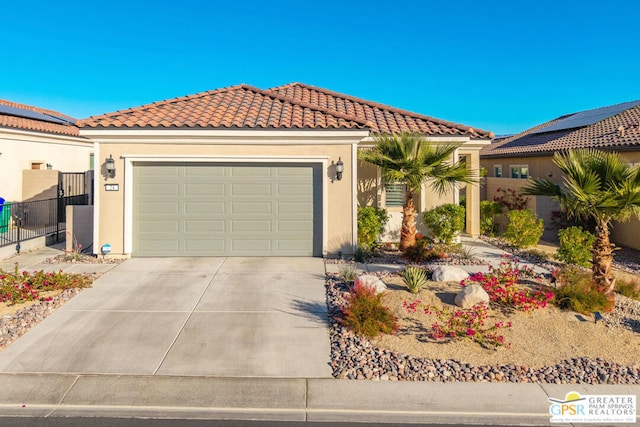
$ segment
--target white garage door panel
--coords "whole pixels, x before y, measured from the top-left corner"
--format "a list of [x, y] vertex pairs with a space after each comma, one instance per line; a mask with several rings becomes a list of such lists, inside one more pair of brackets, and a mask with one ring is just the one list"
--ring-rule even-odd
[[321, 211], [321, 169], [319, 165], [177, 164], [148, 163], [134, 165], [133, 242], [133, 256], [321, 256], [321, 244], [322, 228]]

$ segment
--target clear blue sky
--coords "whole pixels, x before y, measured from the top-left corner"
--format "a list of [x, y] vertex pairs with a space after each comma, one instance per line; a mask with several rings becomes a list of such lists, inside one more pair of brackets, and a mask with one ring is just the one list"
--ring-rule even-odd
[[3, 39], [0, 67], [0, 98], [51, 108], [79, 118], [244, 82], [262, 88], [298, 81], [502, 134], [517, 132], [562, 114], [640, 99], [640, 2], [636, 0], [595, 1], [589, 0], [490, 1], [468, 0], [450, 1], [252, 0], [104, 1], [34, 1], [6, 1], [0, 11], [0, 33]]

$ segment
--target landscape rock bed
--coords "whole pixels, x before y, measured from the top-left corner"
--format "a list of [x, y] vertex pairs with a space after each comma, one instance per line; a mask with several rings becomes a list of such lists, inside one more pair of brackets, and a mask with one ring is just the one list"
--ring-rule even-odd
[[39, 301], [34, 304], [24, 308], [11, 315], [6, 315], [0, 318], [0, 350], [5, 349], [8, 345], [27, 332], [45, 318], [80, 292], [79, 288], [65, 290], [54, 296], [48, 301]]
[[95, 256], [84, 254], [61, 254], [54, 257], [46, 258], [44, 261], [45, 264], [119, 264], [126, 260], [121, 258], [111, 258], [104, 256]]
[[[358, 336], [336, 321], [345, 302], [344, 296], [348, 289], [337, 275], [326, 274], [326, 291], [330, 328], [331, 352], [331, 366], [335, 379], [355, 379], [381, 381], [428, 381], [451, 382], [456, 381], [573, 384], [577, 383], [590, 384], [640, 384], [640, 367], [636, 366], [629, 367], [599, 359], [591, 359], [583, 357], [566, 360], [554, 365], [538, 368], [516, 365], [492, 366], [476, 366], [454, 360], [438, 360], [414, 357], [377, 347], [368, 339]], [[618, 319], [633, 318], [623, 312], [618, 314]], [[611, 326], [626, 326], [610, 319]], [[616, 304], [616, 310], [628, 310]], [[634, 300], [631, 305], [640, 311]], [[606, 323], [610, 315], [604, 314]]]

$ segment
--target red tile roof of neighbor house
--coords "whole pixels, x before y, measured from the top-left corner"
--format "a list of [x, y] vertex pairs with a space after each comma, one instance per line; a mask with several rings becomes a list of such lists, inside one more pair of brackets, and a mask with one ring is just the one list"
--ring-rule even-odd
[[[634, 101], [628, 103], [570, 114], [562, 116], [513, 136], [501, 139], [482, 149], [480, 153], [481, 157], [518, 157], [526, 155], [541, 155], [569, 149], [586, 148], [599, 148], [609, 150], [627, 150], [640, 148], [640, 101]], [[579, 125], [579, 121], [574, 120], [577, 114], [588, 115], [597, 115], [599, 110], [604, 110], [608, 108], [620, 111], [616, 113], [590, 124]], [[570, 124], [572, 119], [576, 126], [567, 128]]]
[[[14, 112], [8, 114], [4, 109], [0, 109], [0, 127], [56, 134], [79, 137], [79, 130], [73, 123], [75, 119], [56, 111], [19, 103], [0, 99], [0, 106], [10, 107], [12, 109], [19, 109]], [[45, 119], [40, 119], [25, 117], [21, 116], [19, 110], [24, 110], [31, 112], [39, 113], [54, 118], [61, 118], [69, 123], [54, 123]]]
[[[299, 128], [327, 128], [368, 129], [385, 132], [414, 131], [430, 135], [469, 135], [475, 138], [491, 138], [490, 133], [412, 113], [310, 86], [295, 83], [290, 85], [264, 90], [244, 84], [167, 100], [125, 110], [84, 119], [77, 122], [78, 127], [105, 128]], [[311, 91], [322, 96], [306, 96]], [[334, 102], [325, 102], [330, 97]]]

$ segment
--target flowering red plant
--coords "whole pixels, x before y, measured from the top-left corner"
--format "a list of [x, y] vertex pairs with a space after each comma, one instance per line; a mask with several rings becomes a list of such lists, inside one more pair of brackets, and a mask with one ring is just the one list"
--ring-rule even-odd
[[529, 276], [533, 276], [533, 271], [526, 266], [520, 267], [516, 261], [512, 262], [511, 258], [507, 257], [506, 261], [502, 261], [497, 269], [490, 267], [489, 274], [477, 273], [460, 282], [463, 287], [472, 284], [479, 284], [487, 293], [492, 301], [510, 306], [527, 312], [543, 308], [556, 297], [552, 291], [540, 288], [534, 291], [526, 289], [521, 291], [518, 286], [518, 281], [521, 275]]
[[431, 325], [431, 331], [429, 335], [432, 339], [439, 341], [444, 340], [449, 340], [453, 341], [468, 338], [476, 342], [485, 347], [496, 347], [505, 345], [504, 335], [498, 335], [498, 330], [512, 327], [511, 322], [497, 322], [490, 326], [486, 324], [489, 315], [487, 306], [483, 304], [476, 304], [470, 309], [461, 309], [451, 310], [428, 304], [422, 304], [421, 300], [417, 300], [409, 303], [405, 301], [403, 305], [407, 312], [414, 313], [420, 308], [428, 315], [434, 315], [439, 319]]

